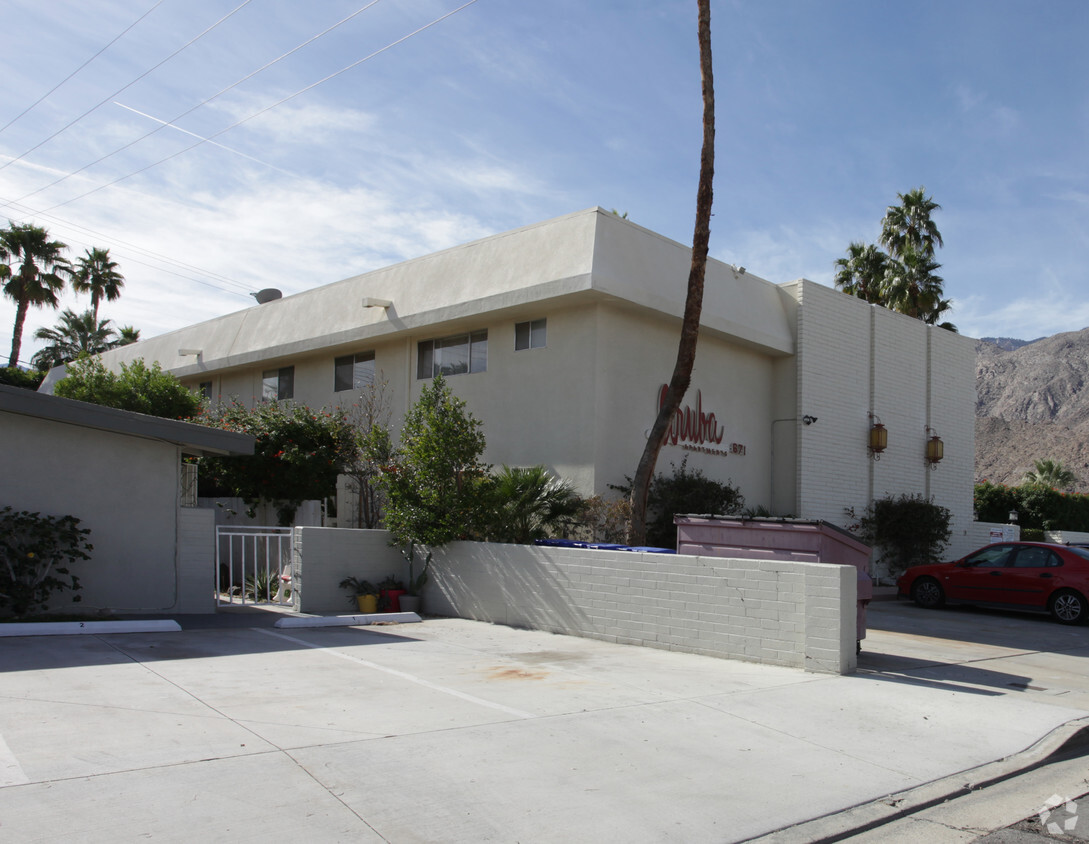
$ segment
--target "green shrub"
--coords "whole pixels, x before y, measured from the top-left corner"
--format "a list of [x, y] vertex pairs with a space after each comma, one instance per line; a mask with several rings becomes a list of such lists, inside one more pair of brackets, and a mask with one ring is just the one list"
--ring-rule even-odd
[[[77, 527], [81, 520], [71, 515], [55, 517], [24, 511], [16, 511], [6, 506], [0, 509], [0, 608], [10, 608], [17, 617], [46, 608], [53, 593], [68, 590], [78, 592], [81, 588], [78, 578], [67, 567], [78, 560], [89, 560], [93, 547], [87, 540], [90, 530]], [[82, 597], [77, 594], [72, 597], [72, 602], [79, 602]]]
[[201, 399], [168, 373], [162, 371], [157, 361], [149, 369], [140, 358], [129, 364], [121, 364], [120, 374], [107, 370], [98, 357], [82, 357], [67, 365], [68, 376], [57, 382], [54, 388], [55, 395], [110, 407], [172, 419], [191, 419], [201, 410]]
[[888, 566], [890, 574], [897, 575], [911, 566], [939, 561], [951, 535], [951, 511], [921, 495], [902, 495], [895, 497], [888, 497], [871, 502], [859, 520], [858, 535], [862, 541], [882, 551], [882, 560]]
[[[679, 467], [672, 463], [673, 473], [670, 477], [658, 472], [653, 479], [648, 490], [646, 542], [649, 546], [669, 548], [677, 548], [677, 530], [673, 520], [675, 515], [684, 514], [736, 515], [741, 513], [744, 507], [744, 498], [738, 489], [730, 484], [707, 478], [700, 469], [688, 470], [686, 454]], [[631, 478], [627, 478], [627, 485], [612, 487], [630, 497]]]
[[252, 510], [260, 501], [277, 502], [279, 524], [289, 526], [299, 505], [304, 500], [322, 500], [335, 494], [338, 473], [351, 463], [357, 452], [354, 430], [341, 411], [315, 410], [288, 402], [262, 402], [251, 410], [237, 401], [204, 410], [196, 421], [209, 426], [255, 436], [255, 450], [252, 456], [203, 458], [199, 467], [203, 495], [213, 490], [242, 498]]
[[23, 370], [17, 367], [0, 367], [0, 384], [37, 391], [46, 374], [35, 370]]

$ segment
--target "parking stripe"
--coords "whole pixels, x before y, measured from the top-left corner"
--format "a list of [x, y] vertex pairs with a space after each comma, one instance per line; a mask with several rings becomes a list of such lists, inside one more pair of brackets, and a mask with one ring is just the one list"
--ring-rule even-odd
[[529, 719], [537, 717], [533, 714], [467, 694], [448, 687], [439, 685], [399, 670], [386, 667], [334, 649], [314, 644], [298, 638], [262, 628], [252, 628], [259, 632], [287, 640], [312, 649], [321, 651], [333, 656], [360, 664], [371, 669], [383, 672], [407, 681], [472, 703], [503, 712], [518, 718]]
[[0, 787], [25, 784], [30, 782], [18, 761], [0, 734]]

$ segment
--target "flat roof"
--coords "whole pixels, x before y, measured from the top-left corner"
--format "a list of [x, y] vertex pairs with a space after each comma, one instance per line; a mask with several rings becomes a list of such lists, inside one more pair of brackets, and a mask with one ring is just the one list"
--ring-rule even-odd
[[252, 435], [226, 431], [195, 423], [168, 419], [55, 396], [0, 384], [0, 411], [126, 435], [167, 442], [199, 455], [253, 455], [255, 440]]

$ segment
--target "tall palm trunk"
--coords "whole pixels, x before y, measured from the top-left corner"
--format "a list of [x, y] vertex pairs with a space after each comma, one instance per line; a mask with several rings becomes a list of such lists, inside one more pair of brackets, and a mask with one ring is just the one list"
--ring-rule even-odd
[[710, 26], [710, 0], [698, 0], [698, 34], [702, 83], [703, 113], [703, 137], [692, 254], [685, 308], [675, 367], [666, 394], [650, 432], [633, 480], [631, 495], [631, 516], [627, 542], [636, 545], [645, 544], [647, 496], [659, 453], [671, 421], [689, 387], [694, 364], [701, 317], [705, 275], [710, 233], [709, 227], [713, 197], [715, 118]]
[[14, 326], [11, 352], [8, 366], [12, 368], [17, 367], [21, 348], [21, 343], [24, 325], [29, 308], [29, 304], [26, 298], [20, 298], [17, 303], [17, 307]]

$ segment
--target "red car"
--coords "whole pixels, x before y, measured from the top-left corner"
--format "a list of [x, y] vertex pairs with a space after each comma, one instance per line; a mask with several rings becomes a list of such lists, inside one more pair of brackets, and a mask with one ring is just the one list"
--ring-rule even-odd
[[898, 580], [898, 591], [901, 596], [910, 597], [919, 607], [934, 608], [950, 602], [1049, 612], [1062, 624], [1076, 624], [1084, 621], [1089, 613], [1089, 549], [1055, 544], [1028, 542], [1006, 542], [989, 545], [954, 562], [916, 566], [907, 570]]

